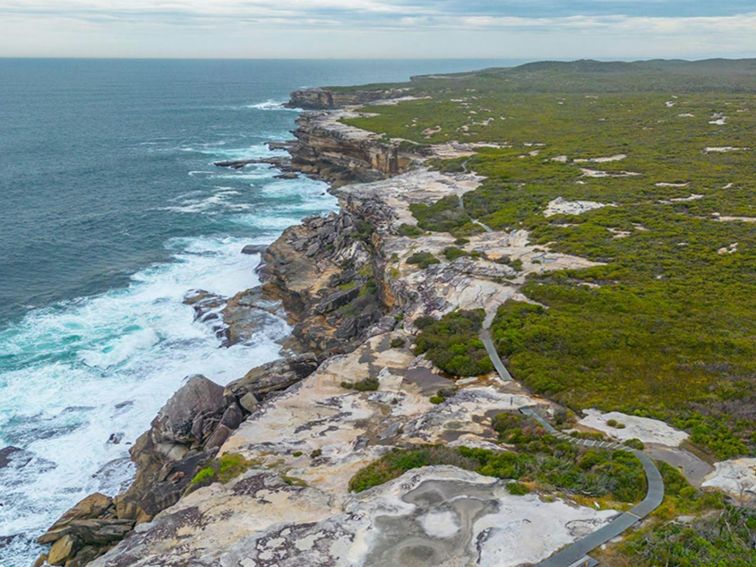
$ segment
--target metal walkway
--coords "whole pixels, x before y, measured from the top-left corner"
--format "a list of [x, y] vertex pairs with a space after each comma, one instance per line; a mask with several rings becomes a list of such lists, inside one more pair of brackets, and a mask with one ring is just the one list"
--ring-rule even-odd
[[642, 463], [646, 477], [648, 489], [645, 498], [628, 512], [622, 513], [605, 526], [557, 552], [538, 564], [537, 567], [569, 567], [580, 562], [592, 550], [616, 537], [648, 515], [661, 504], [664, 496], [664, 486], [662, 478], [653, 461], [641, 451], [613, 442], [578, 439], [558, 431], [531, 407], [520, 408], [521, 413], [535, 419], [550, 433], [560, 439], [568, 440], [577, 445], [593, 448], [623, 450], [633, 453]]

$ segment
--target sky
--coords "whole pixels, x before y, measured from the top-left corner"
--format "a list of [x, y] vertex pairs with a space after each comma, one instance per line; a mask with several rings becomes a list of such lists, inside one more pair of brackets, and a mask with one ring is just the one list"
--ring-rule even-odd
[[289, 58], [494, 58], [527, 60], [590, 58], [604, 59], [756, 57], [756, 0], [296, 0], [0, 0], [0, 57]]

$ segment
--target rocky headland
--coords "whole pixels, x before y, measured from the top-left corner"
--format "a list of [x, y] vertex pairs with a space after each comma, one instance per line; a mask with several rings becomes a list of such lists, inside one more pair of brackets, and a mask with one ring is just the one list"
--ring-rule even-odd
[[[498, 412], [533, 406], [543, 415], [554, 415], [560, 408], [495, 373], [456, 381], [413, 352], [418, 317], [438, 317], [458, 309], [484, 309], [489, 325], [497, 306], [512, 298], [528, 301], [519, 291], [528, 273], [594, 266], [587, 259], [553, 252], [530, 243], [527, 231], [498, 232], [488, 229], [460, 244], [450, 233], [420, 231], [409, 207], [474, 190], [482, 179], [470, 172], [443, 173], [427, 166], [428, 159], [473, 155], [476, 144], [411, 145], [346, 125], [341, 120], [360, 112], [360, 103], [405, 96], [401, 89], [336, 92], [314, 89], [294, 92], [289, 106], [313, 110], [299, 116], [294, 141], [285, 146], [292, 156], [273, 165], [329, 181], [341, 204], [339, 213], [310, 218], [288, 229], [271, 246], [247, 251], [261, 254], [261, 287], [227, 300], [200, 291], [187, 298], [199, 320], [211, 324], [225, 344], [232, 344], [281, 308], [294, 328], [282, 359], [256, 368], [224, 388], [201, 376], [189, 377], [129, 451], [138, 471], [129, 489], [113, 498], [97, 493], [86, 498], [60, 518], [39, 541], [53, 546], [36, 564], [108, 566], [167, 565], [520, 565], [537, 563], [564, 546], [608, 523], [618, 512], [561, 498], [511, 495], [503, 481], [449, 465], [423, 467], [361, 493], [349, 491], [353, 474], [393, 449], [421, 444], [498, 448], [490, 420]], [[685, 435], [651, 419], [637, 423], [660, 458], [678, 462], [683, 454], [702, 482], [712, 468], [679, 447]], [[466, 254], [426, 266], [406, 262], [417, 251], [444, 257], [442, 251], [456, 244]], [[588, 414], [584, 428], [602, 430], [602, 415]], [[449, 392], [439, 404], [428, 400], [440, 389]], [[350, 387], [369, 380], [374, 388]], [[218, 165], [245, 167], [243, 161]]]

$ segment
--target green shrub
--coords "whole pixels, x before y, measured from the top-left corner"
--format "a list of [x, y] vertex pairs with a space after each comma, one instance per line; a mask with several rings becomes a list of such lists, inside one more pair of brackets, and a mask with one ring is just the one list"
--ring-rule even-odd
[[506, 486], [508, 492], [513, 495], [525, 495], [530, 493], [530, 489], [525, 485], [521, 483], [517, 482], [509, 482]]
[[322, 449], [315, 449], [310, 453], [310, 457], [314, 459], [315, 458], [320, 457], [322, 454]]
[[237, 453], [225, 453], [217, 459], [217, 463], [218, 481], [225, 483], [238, 476], [254, 465], [254, 462], [249, 460]]
[[226, 483], [243, 473], [255, 464], [255, 462], [248, 460], [243, 456], [237, 453], [226, 453], [215, 459], [207, 466], [201, 469], [191, 480], [191, 485], [196, 487], [208, 485], [216, 481]]
[[752, 510], [728, 505], [718, 512], [708, 514], [685, 523], [673, 522], [655, 524], [648, 528], [631, 533], [620, 548], [623, 553], [633, 565], [644, 567], [663, 565], [671, 567], [753, 567], [756, 563], [756, 553], [753, 548], [753, 531], [756, 526], [756, 513]]
[[341, 382], [341, 386], [346, 389], [350, 389], [362, 392], [367, 391], [374, 391], [378, 390], [380, 384], [378, 379], [373, 377], [368, 377], [359, 381], [353, 382], [345, 381]]
[[458, 376], [475, 376], [487, 373], [493, 370], [493, 366], [483, 344], [478, 336], [485, 315], [482, 309], [473, 311], [459, 311], [447, 314], [439, 320], [423, 321], [422, 332], [417, 336], [415, 353], [420, 355], [424, 353], [436, 366], [445, 372]]
[[400, 476], [405, 472], [412, 469], [426, 466], [447, 464], [456, 466], [468, 470], [474, 470], [477, 465], [476, 461], [463, 456], [458, 449], [441, 446], [434, 446], [430, 445], [419, 448], [407, 449], [394, 449], [376, 461], [368, 465], [356, 473], [349, 482], [349, 490], [359, 492], [384, 483]]
[[199, 486], [209, 484], [216, 480], [217, 473], [214, 467], [208, 466], [201, 469], [196, 474], [191, 480], [191, 484]]
[[440, 262], [432, 253], [425, 251], [420, 251], [422, 252], [417, 252], [408, 257], [406, 261], [407, 264], [418, 265], [421, 269], [425, 269], [432, 265], [440, 263]]
[[443, 250], [444, 257], [449, 261], [452, 261], [458, 258], [463, 257], [469, 255], [465, 250], [455, 247], [448, 247]]
[[625, 440], [623, 444], [629, 447], [639, 450], [643, 450], [645, 447], [644, 443], [640, 440], [636, 438], [632, 438], [632, 439]]
[[391, 340], [390, 344], [391, 348], [400, 348], [404, 347], [405, 343], [406, 342], [404, 338], [400, 337], [396, 337]]
[[435, 323], [438, 320], [430, 316], [421, 316], [416, 318], [413, 323], [415, 327], [421, 330]]
[[436, 405], [444, 402], [446, 398], [440, 395], [437, 394], [430, 397], [429, 400], [431, 403]]
[[398, 236], [411, 237], [417, 237], [423, 235], [424, 231], [418, 227], [414, 225], [407, 224], [403, 224], [398, 227], [397, 232]]

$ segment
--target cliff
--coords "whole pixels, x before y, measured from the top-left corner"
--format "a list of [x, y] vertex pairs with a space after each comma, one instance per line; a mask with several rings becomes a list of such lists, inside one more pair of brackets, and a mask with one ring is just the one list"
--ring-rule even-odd
[[338, 186], [353, 182], [369, 182], [396, 175], [409, 169], [413, 158], [400, 151], [400, 145], [398, 141], [385, 140], [380, 136], [345, 125], [340, 121], [354, 113], [346, 110], [334, 112], [306, 113], [299, 118], [295, 132], [296, 142], [289, 147], [292, 155], [291, 163], [294, 169], [309, 175], [319, 176]]
[[349, 106], [366, 104], [374, 101], [401, 97], [408, 89], [400, 88], [362, 88], [358, 90], [349, 90], [318, 88], [296, 90], [292, 92], [287, 107], [292, 108], [300, 108], [306, 110], [327, 110]]
[[[427, 158], [473, 156], [475, 144], [445, 144], [408, 154], [399, 143], [340, 123], [356, 108], [304, 114], [298, 121], [295, 143], [290, 146], [292, 168], [331, 181], [342, 206], [339, 212], [291, 227], [263, 252], [262, 291], [251, 294], [250, 304], [280, 300], [294, 326], [290, 356], [252, 370], [223, 389], [202, 377], [194, 377], [169, 401], [131, 451], [138, 471], [132, 487], [114, 499], [94, 495], [67, 514], [40, 540], [54, 545], [47, 558], [52, 564], [108, 566], [169, 565], [338, 565], [519, 564], [536, 562], [610, 520], [613, 510], [600, 511], [555, 497], [515, 496], [506, 489], [508, 482], [445, 464], [425, 467], [359, 494], [349, 490], [354, 474], [379, 458], [403, 447], [437, 445], [499, 450], [491, 424], [493, 414], [533, 406], [552, 416], [560, 408], [494, 373], [462, 380], [445, 374], [412, 348], [419, 330], [414, 322], [421, 316], [439, 317], [454, 310], [484, 309], [489, 319], [501, 303], [516, 297], [528, 273], [592, 266], [586, 259], [550, 252], [530, 244], [527, 231], [498, 232], [487, 229], [462, 243], [448, 233], [421, 231], [409, 207], [449, 197], [458, 198], [479, 186], [481, 178], [468, 172], [442, 173], [425, 167]], [[292, 106], [330, 108], [373, 98], [376, 93], [342, 95], [318, 90], [293, 93]], [[443, 260], [424, 266], [408, 261], [419, 250]], [[465, 253], [449, 260], [443, 252], [455, 245]], [[517, 269], [501, 260], [517, 259]], [[444, 391], [441, 403], [432, 398]]]

